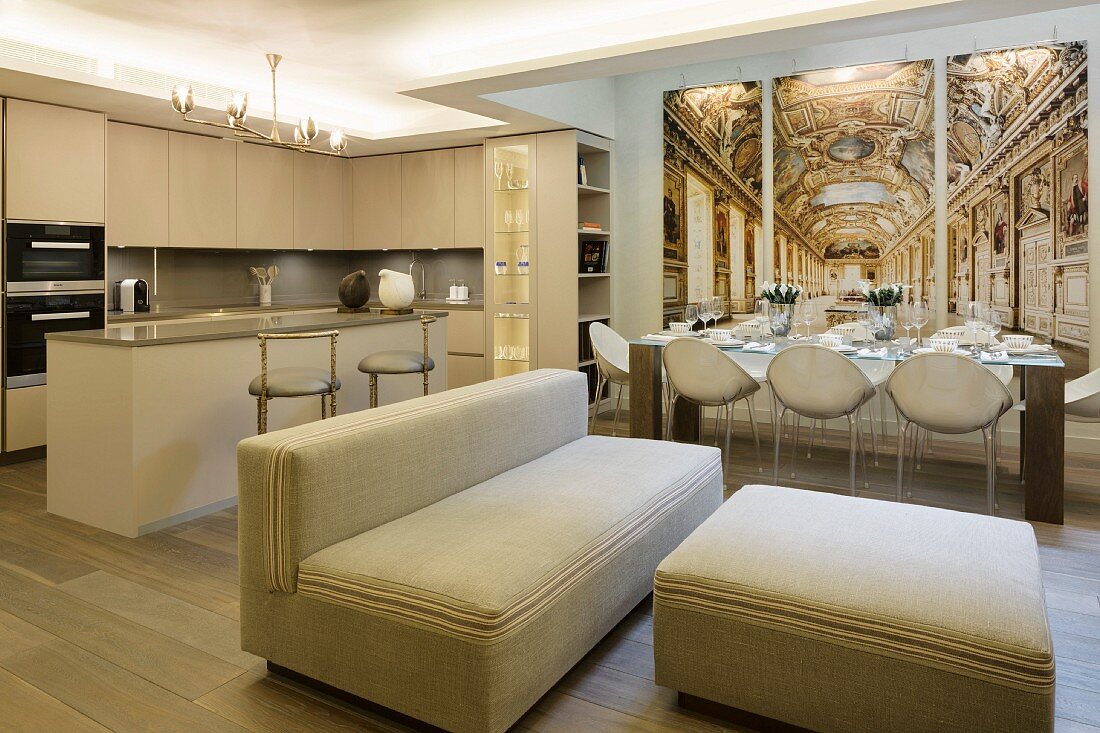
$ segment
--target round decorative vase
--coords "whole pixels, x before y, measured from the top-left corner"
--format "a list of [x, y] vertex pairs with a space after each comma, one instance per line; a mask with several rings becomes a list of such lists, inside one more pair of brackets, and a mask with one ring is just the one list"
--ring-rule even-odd
[[894, 339], [897, 321], [897, 305], [885, 306], [868, 305], [874, 338], [878, 341], [888, 341]]
[[354, 310], [364, 307], [370, 298], [370, 286], [365, 270], [359, 270], [344, 277], [340, 283], [338, 291], [339, 300], [346, 308]]
[[378, 294], [382, 304], [391, 310], [402, 310], [410, 307], [414, 299], [414, 283], [411, 275], [383, 268], [379, 273], [380, 281]]
[[785, 337], [789, 334], [794, 322], [794, 316], [795, 304], [769, 303], [769, 319], [773, 335], [777, 337]]

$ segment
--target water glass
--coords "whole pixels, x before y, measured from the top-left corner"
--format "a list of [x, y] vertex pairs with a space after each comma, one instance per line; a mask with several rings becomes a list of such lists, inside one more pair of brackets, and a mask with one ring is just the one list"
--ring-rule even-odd
[[922, 344], [921, 330], [929, 321], [933, 314], [926, 301], [920, 300], [912, 304], [909, 308], [913, 326], [917, 328], [917, 345]]
[[1002, 329], [1002, 319], [1000, 313], [990, 308], [986, 318], [981, 327], [987, 336], [986, 342], [988, 347], [992, 348], [995, 342], [995, 338]]

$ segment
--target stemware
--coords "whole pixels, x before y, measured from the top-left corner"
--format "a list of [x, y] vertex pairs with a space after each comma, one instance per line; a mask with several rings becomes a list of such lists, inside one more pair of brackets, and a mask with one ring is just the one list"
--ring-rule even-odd
[[511, 163], [506, 163], [505, 166], [505, 171], [507, 178], [507, 189], [513, 189], [514, 187], [513, 183], [514, 165]]
[[494, 162], [494, 173], [497, 180], [497, 190], [501, 190], [501, 180], [503, 175], [504, 169], [504, 163], [498, 160]]
[[983, 321], [982, 328], [987, 335], [986, 345], [991, 349], [996, 342], [995, 339], [1002, 329], [1002, 319], [1000, 313], [990, 308], [988, 311], [986, 319]]
[[817, 317], [817, 310], [815, 301], [811, 299], [807, 299], [802, 301], [799, 307], [800, 322], [806, 327], [806, 338], [809, 339], [811, 334], [811, 328]]
[[907, 302], [900, 302], [897, 307], [899, 324], [906, 330], [906, 342], [907, 346], [912, 346], [912, 341], [910, 335], [911, 331], [914, 326], [912, 308]]
[[969, 332], [972, 346], [977, 340], [977, 333], [981, 328], [986, 316], [985, 304], [979, 301], [968, 301], [965, 311], [964, 320]]
[[509, 228], [513, 225], [513, 217], [511, 209], [504, 211], [503, 218], [505, 226]]
[[921, 329], [928, 323], [932, 314], [927, 302], [922, 299], [913, 303], [909, 310], [911, 315], [913, 325], [917, 330], [917, 344], [922, 345]]
[[866, 342], [869, 341], [874, 341], [874, 325], [872, 315], [868, 303], [863, 303], [857, 317], [857, 324], [862, 327], [863, 331], [861, 340]]
[[694, 331], [694, 325], [699, 319], [699, 309], [697, 305], [693, 304], [689, 304], [685, 306], [684, 317], [684, 321], [689, 324], [689, 331]]
[[711, 312], [714, 319], [714, 327], [717, 327], [717, 321], [721, 319], [725, 314], [725, 299], [719, 296], [712, 297], [712, 303]]

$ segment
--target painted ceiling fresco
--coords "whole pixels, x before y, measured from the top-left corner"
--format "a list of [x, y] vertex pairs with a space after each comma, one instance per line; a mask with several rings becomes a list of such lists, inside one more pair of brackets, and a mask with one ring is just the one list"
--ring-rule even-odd
[[932, 205], [934, 174], [933, 73], [930, 59], [816, 71], [775, 79], [775, 208], [817, 249], [833, 259], [877, 259], [892, 241]]
[[705, 143], [729, 171], [754, 192], [759, 193], [762, 187], [763, 174], [762, 163], [762, 91], [758, 82], [736, 82], [732, 83], [687, 88], [666, 92], [664, 102], [666, 111], [674, 114], [681, 124]]
[[1005, 132], [1033, 107], [1044, 102], [1045, 91], [1078, 65], [1084, 54], [1083, 44], [1077, 43], [1049, 44], [980, 51], [949, 58], [947, 68], [949, 185], [953, 187], [963, 180], [986, 159], [1004, 138]]

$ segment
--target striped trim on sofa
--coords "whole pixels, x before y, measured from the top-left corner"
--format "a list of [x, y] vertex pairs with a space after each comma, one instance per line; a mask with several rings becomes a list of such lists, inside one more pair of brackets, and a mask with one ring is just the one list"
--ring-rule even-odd
[[477, 391], [465, 394], [458, 392], [449, 399], [417, 398], [408, 402], [408, 406], [380, 416], [376, 410], [363, 410], [361, 419], [330, 426], [332, 420], [317, 424], [307, 433], [291, 435], [271, 446], [265, 470], [266, 497], [265, 502], [265, 560], [270, 590], [295, 593], [294, 573], [296, 562], [290, 555], [289, 523], [287, 519], [288, 491], [287, 482], [288, 464], [293, 451], [315, 444], [370, 429], [389, 425], [452, 406], [494, 398], [505, 393], [527, 389], [533, 384], [561, 378], [560, 373], [550, 372], [544, 375], [534, 375], [521, 381], [506, 382], [494, 387], [492, 382], [479, 385]]
[[298, 590], [300, 594], [359, 610], [428, 626], [434, 630], [459, 638], [486, 643], [499, 639], [537, 615], [545, 608], [627, 548], [681, 504], [696, 494], [717, 476], [721, 476], [722, 466], [719, 456], [714, 456], [631, 516], [590, 543], [555, 570], [500, 609], [480, 608], [405, 586], [397, 586], [369, 577], [306, 566], [299, 569]]
[[911, 623], [901, 619], [868, 614], [724, 582], [658, 571], [655, 576], [654, 602], [676, 608], [735, 619], [745, 623], [759, 625], [893, 657], [906, 659], [1034, 693], [1052, 694], [1055, 680], [1053, 653], [1008, 646], [973, 636], [954, 633], [946, 629]]

